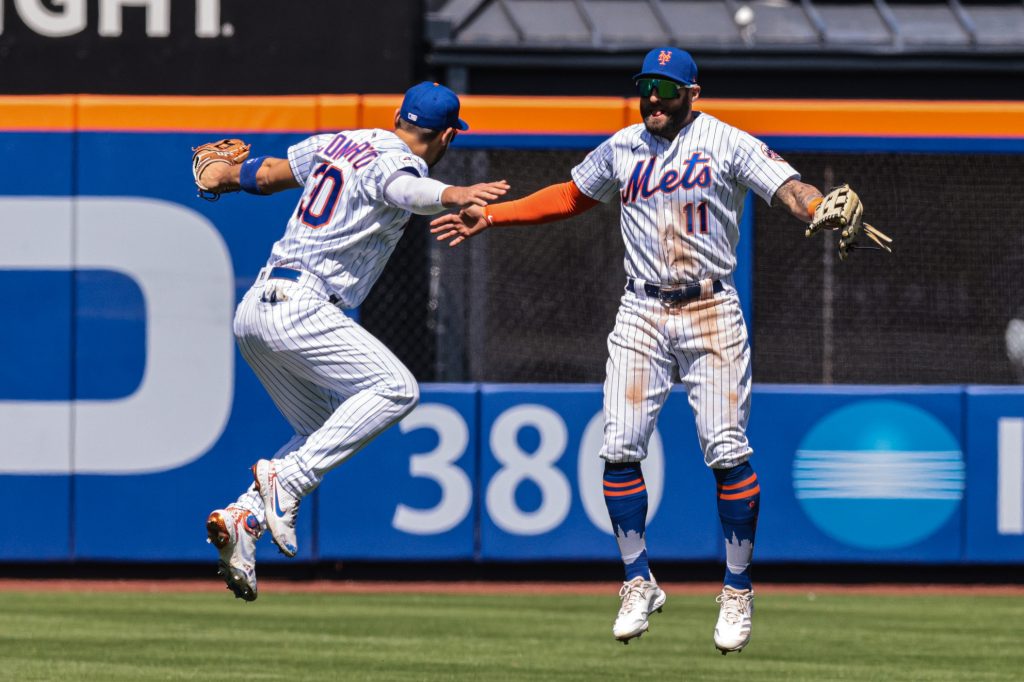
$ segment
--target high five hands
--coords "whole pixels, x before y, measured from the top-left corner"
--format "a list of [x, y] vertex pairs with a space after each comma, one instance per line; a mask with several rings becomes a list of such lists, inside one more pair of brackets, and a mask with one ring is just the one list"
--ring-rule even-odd
[[431, 233], [435, 235], [438, 241], [450, 240], [450, 247], [457, 246], [465, 240], [482, 232], [491, 226], [486, 215], [484, 205], [472, 205], [463, 209], [459, 212], [444, 215], [431, 222]]
[[482, 207], [506, 194], [510, 187], [509, 183], [505, 180], [481, 183], [469, 186], [448, 186], [441, 195], [442, 204], [447, 208], [451, 209], [455, 208], [462, 209], [472, 206], [478, 206]]

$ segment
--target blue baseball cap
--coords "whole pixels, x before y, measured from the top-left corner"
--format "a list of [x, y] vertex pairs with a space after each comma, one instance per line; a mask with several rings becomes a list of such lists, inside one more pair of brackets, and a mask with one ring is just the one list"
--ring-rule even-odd
[[400, 111], [400, 118], [415, 125], [432, 130], [443, 130], [450, 127], [463, 131], [470, 129], [468, 124], [459, 118], [460, 102], [458, 96], [450, 89], [436, 82], [424, 81], [407, 90]]
[[652, 50], [645, 57], [641, 72], [634, 76], [634, 80], [647, 77], [668, 79], [686, 85], [694, 85], [697, 78], [697, 67], [691, 55], [684, 50], [673, 47], [660, 47]]

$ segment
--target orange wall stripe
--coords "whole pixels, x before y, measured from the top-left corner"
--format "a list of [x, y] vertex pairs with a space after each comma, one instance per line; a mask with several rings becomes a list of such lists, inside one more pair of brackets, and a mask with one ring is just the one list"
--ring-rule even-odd
[[8, 96], [0, 97], [0, 130], [11, 131], [57, 131], [68, 132], [75, 128], [75, 95], [61, 95], [59, 96]]
[[[361, 119], [360, 126], [366, 128], [382, 128], [388, 130], [393, 129], [395, 112], [400, 106], [402, 101], [402, 95], [362, 95]], [[465, 104], [461, 108], [465, 110]]]
[[317, 98], [318, 113], [316, 130], [323, 132], [353, 129], [361, 127], [362, 111], [362, 98], [358, 95], [322, 95]]
[[825, 100], [710, 100], [699, 104], [699, 108], [724, 121], [758, 136], [770, 135], [936, 137], [1024, 137], [1024, 102], [1005, 102], [949, 101], [925, 102], [873, 100], [857, 101]]
[[[621, 98], [603, 97], [518, 97], [475, 95], [461, 96], [461, 116], [470, 126], [469, 133], [512, 134], [524, 132], [539, 132], [545, 134], [610, 134], [623, 126], [625, 101]], [[393, 125], [395, 110], [401, 106], [401, 95], [363, 95], [362, 126], [390, 129]]]
[[462, 117], [470, 126], [470, 133], [513, 133], [538, 130], [551, 134], [609, 134], [623, 127], [625, 100], [611, 97], [512, 97], [469, 95], [462, 97]]
[[[78, 95], [0, 97], [0, 131], [121, 131], [196, 132], [218, 134], [257, 132], [287, 132], [306, 133], [366, 127], [391, 128], [402, 95], [346, 95], [250, 97], [116, 96]], [[846, 100], [730, 100], [700, 99], [698, 108], [757, 136], [981, 137], [1024, 138], [1024, 102]], [[470, 134], [610, 135], [623, 126], [640, 121], [637, 98], [591, 97], [513, 97], [469, 95], [463, 97], [462, 116], [471, 124]]]
[[317, 109], [315, 96], [257, 97], [186, 97], [172, 96], [146, 97], [81, 95], [78, 99], [79, 116], [78, 121], [79, 129], [85, 131], [163, 131], [232, 133], [259, 132], [311, 132], [315, 130]]

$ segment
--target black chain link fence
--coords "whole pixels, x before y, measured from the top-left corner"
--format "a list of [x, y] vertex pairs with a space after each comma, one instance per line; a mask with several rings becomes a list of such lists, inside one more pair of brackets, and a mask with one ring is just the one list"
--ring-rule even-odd
[[[895, 239], [894, 254], [856, 253], [844, 264], [836, 259], [834, 234], [805, 239], [801, 225], [784, 212], [755, 201], [753, 322], [754, 380], [775, 383], [1015, 383], [1020, 378], [1007, 354], [1007, 323], [1024, 315], [1024, 196], [1015, 189], [1024, 172], [1024, 156], [991, 154], [814, 154], [784, 154], [808, 182], [823, 188], [848, 181], [864, 199], [867, 219]], [[362, 309], [363, 324], [397, 353], [421, 381], [554, 382], [602, 382], [608, 337], [624, 284], [623, 254], [616, 204], [600, 206], [575, 219], [545, 226], [493, 230], [454, 249], [432, 240], [427, 219], [414, 218], [382, 277]], [[586, 151], [466, 150], [452, 149], [433, 175], [444, 181], [463, 184], [505, 177], [513, 185], [513, 199], [569, 177], [570, 169], [585, 156]]]
[[895, 239], [893, 255], [860, 251], [841, 264], [835, 258], [835, 234], [825, 234], [825, 239], [807, 240], [789, 216], [760, 204], [755, 213], [753, 335], [755, 380], [764, 382], [953, 384], [960, 383], [1013, 383], [1018, 379], [1007, 356], [1006, 329], [1024, 302], [1024, 197], [1016, 188], [1024, 170], [1024, 156], [963, 154], [788, 154], [787, 159], [802, 172], [805, 181], [824, 188], [845, 181], [857, 190], [866, 206], [865, 218]]

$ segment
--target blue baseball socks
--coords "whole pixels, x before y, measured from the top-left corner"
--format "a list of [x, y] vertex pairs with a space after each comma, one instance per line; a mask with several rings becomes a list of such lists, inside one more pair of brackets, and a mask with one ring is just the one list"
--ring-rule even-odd
[[726, 570], [724, 584], [738, 590], [748, 590], [753, 587], [749, 573], [760, 503], [760, 490], [756, 474], [748, 461], [732, 469], [713, 469], [717, 484], [717, 504], [726, 546]]
[[650, 574], [645, 543], [646, 517], [648, 509], [648, 497], [640, 463], [606, 463], [603, 477], [604, 485], [604, 495], [611, 522], [625, 567], [625, 578], [627, 582], [637, 577], [650, 581]]

